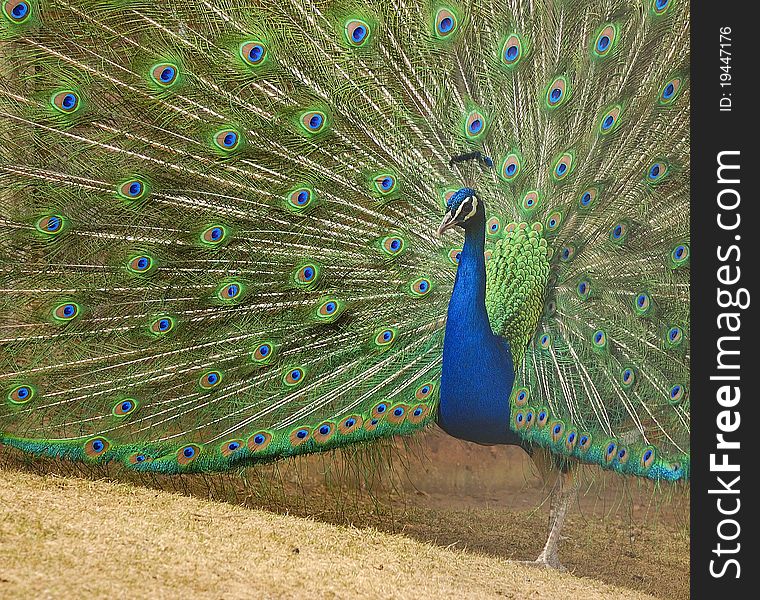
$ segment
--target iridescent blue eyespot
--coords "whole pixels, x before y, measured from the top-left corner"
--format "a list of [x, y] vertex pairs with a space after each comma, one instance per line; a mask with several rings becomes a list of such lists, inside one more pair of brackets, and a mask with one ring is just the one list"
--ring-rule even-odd
[[369, 39], [370, 29], [368, 24], [360, 20], [356, 19], [348, 22], [345, 27], [345, 32], [346, 38], [351, 46], [358, 47], [363, 45]]
[[256, 445], [260, 445], [263, 444], [266, 439], [263, 435], [259, 434], [258, 434], [254, 436], [254, 441]]
[[27, 20], [31, 13], [30, 4], [25, 0], [11, 0], [4, 3], [3, 8], [4, 13], [12, 23], [19, 24]]
[[652, 10], [655, 14], [659, 15], [665, 13], [669, 8], [670, 0], [652, 0]]
[[170, 87], [177, 81], [178, 75], [178, 69], [176, 65], [169, 63], [159, 63], [161, 64], [154, 65], [149, 74], [155, 83], [162, 87]]
[[188, 446], [183, 449], [183, 455], [187, 458], [192, 458], [195, 454], [195, 450], [192, 446]]
[[502, 60], [507, 67], [513, 67], [518, 63], [522, 53], [522, 43], [518, 35], [513, 33], [509, 36], [504, 44], [502, 51]]
[[308, 436], [308, 432], [305, 430], [302, 429], [297, 431], [296, 435], [299, 439], [303, 439], [307, 437]]
[[331, 432], [329, 431], [331, 430], [329, 426], [327, 425], [322, 425], [319, 430], [319, 433], [322, 435], [326, 435]]
[[447, 37], [453, 33], [457, 25], [456, 16], [449, 10], [441, 7], [436, 16], [436, 33], [440, 38]]
[[648, 183], [652, 184], [656, 184], [666, 175], [668, 171], [668, 167], [666, 163], [662, 162], [656, 162], [648, 168], [646, 177]]
[[257, 66], [263, 63], [267, 54], [265, 45], [259, 41], [248, 41], [240, 45], [240, 56], [249, 66]]

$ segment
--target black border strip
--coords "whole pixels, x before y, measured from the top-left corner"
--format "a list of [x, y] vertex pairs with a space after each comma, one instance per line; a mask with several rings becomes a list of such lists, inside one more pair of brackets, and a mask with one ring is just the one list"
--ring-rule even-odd
[[[728, 0], [714, 3], [693, 1], [691, 5], [692, 44], [691, 93], [691, 159], [692, 191], [691, 234], [692, 309], [691, 338], [692, 360], [691, 392], [692, 442], [691, 510], [691, 598], [728, 599], [758, 597], [760, 566], [757, 556], [758, 532], [756, 525], [758, 511], [758, 456], [756, 440], [760, 438], [757, 417], [757, 369], [752, 351], [757, 336], [752, 303], [747, 309], [719, 307], [719, 288], [735, 295], [744, 287], [752, 298], [756, 287], [758, 233], [755, 233], [759, 200], [754, 189], [758, 174], [757, 149], [760, 130], [756, 116], [760, 97], [756, 50], [759, 40], [752, 4]], [[740, 450], [728, 450], [726, 461], [740, 466], [740, 471], [718, 472], [710, 469], [711, 453], [720, 464], [725, 450], [716, 450], [719, 414], [729, 409], [726, 425], [733, 426], [739, 417], [738, 430], [724, 433], [725, 439], [740, 442]], [[731, 86], [721, 86], [721, 41], [721, 28], [730, 28], [730, 45], [722, 48], [731, 53]], [[725, 335], [739, 336], [739, 340], [723, 340], [723, 347], [741, 351], [739, 355], [724, 355], [723, 362], [739, 364], [739, 370], [718, 369], [718, 340]], [[737, 386], [741, 391], [741, 400], [733, 407], [720, 406], [717, 396], [722, 385]], [[718, 327], [718, 317], [723, 312], [738, 312], [742, 327], [735, 333]], [[723, 154], [722, 162], [741, 165], [739, 170], [723, 170], [723, 179], [741, 178], [739, 183], [718, 183], [718, 153], [737, 150], [740, 154]], [[742, 198], [734, 209], [722, 210], [717, 195], [731, 188]], [[741, 226], [731, 231], [720, 228], [718, 218], [721, 213], [724, 224], [732, 224], [740, 214]], [[731, 286], [720, 282], [719, 277], [730, 279], [736, 276], [741, 268], [741, 279]], [[735, 204], [737, 196], [732, 192], [725, 192], [723, 205]], [[718, 381], [711, 377], [739, 374], [739, 381]], [[727, 493], [718, 477], [731, 489], [740, 493]], [[739, 499], [739, 511], [732, 515], [720, 514], [735, 510]], [[724, 110], [731, 101], [731, 111], [721, 110], [722, 97]]]

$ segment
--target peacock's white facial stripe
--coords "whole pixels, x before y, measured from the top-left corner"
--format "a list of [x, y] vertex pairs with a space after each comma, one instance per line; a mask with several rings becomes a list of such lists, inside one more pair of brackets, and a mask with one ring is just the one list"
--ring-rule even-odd
[[[468, 196], [459, 206], [453, 216], [454, 220], [458, 222], [462, 222], [466, 221], [474, 215], [477, 210], [478, 204], [478, 199], [474, 196]], [[466, 209], [467, 211], [464, 217], [460, 219], [460, 215], [465, 212]]]

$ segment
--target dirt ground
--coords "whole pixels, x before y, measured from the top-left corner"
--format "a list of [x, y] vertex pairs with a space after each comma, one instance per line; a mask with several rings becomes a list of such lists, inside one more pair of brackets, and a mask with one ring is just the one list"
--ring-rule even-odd
[[[46, 461], [21, 462], [7, 455], [0, 476], [0, 597], [25, 597], [22, 590], [38, 597], [61, 597], [65, 582], [88, 594], [133, 597], [217, 597], [256, 592], [263, 597], [288, 597], [307, 592], [314, 597], [390, 596], [415, 598], [454, 593], [464, 597], [554, 598], [577, 593], [586, 598], [638, 598], [647, 595], [678, 600], [688, 598], [689, 556], [688, 494], [681, 490], [622, 479], [611, 474], [580, 477], [583, 489], [565, 527], [559, 556], [570, 574], [561, 574], [510, 563], [504, 559], [533, 560], [543, 547], [548, 521], [548, 492], [527, 456], [520, 449], [471, 445], [434, 431], [413, 439], [406, 451], [316, 456], [246, 470], [240, 474], [173, 478], [132, 479], [119, 472], [84, 470]], [[188, 499], [153, 490], [153, 486], [197, 497]], [[105, 477], [138, 484], [128, 486], [92, 480]], [[88, 479], [61, 479], [57, 475], [73, 473]], [[41, 479], [29, 472], [48, 474]]]

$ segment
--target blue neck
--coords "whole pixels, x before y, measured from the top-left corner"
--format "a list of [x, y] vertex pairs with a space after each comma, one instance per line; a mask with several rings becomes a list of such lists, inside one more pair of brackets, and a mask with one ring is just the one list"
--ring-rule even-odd
[[514, 379], [514, 372], [512, 356], [507, 341], [492, 333], [485, 302], [486, 280], [484, 251], [485, 247], [485, 217], [477, 215], [467, 222], [464, 247], [461, 253], [454, 287], [448, 309], [443, 354], [443, 364], [438, 424], [452, 436], [484, 444], [520, 444], [519, 438], [511, 431], [509, 399]]

